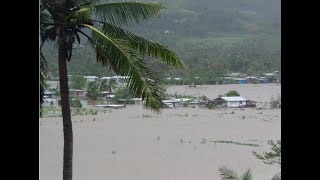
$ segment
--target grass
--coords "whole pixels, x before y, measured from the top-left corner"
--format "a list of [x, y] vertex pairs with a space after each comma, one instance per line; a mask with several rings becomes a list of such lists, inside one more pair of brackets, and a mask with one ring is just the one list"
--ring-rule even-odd
[[260, 146], [257, 144], [243, 143], [231, 141], [225, 141], [220, 140], [216, 141], [212, 141], [210, 142], [219, 143], [229, 143], [239, 145], [251, 146], [258, 147]]
[[[96, 109], [78, 108], [71, 108], [71, 116], [75, 116], [92, 115], [97, 115], [99, 111], [100, 112], [106, 113], [107, 112], [111, 112], [111, 110], [101, 109]], [[43, 109], [43, 117], [60, 117], [62, 116], [61, 109], [60, 107], [54, 106], [44, 106]]]

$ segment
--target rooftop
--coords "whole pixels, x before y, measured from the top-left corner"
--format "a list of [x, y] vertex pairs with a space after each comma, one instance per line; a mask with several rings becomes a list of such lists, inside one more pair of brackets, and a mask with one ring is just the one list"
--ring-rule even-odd
[[248, 101], [248, 100], [239, 96], [234, 96], [232, 97], [221, 97], [221, 99], [222, 99], [229, 102], [232, 101]]
[[99, 77], [95, 76], [82, 76], [85, 78], [90, 79], [95, 79]]

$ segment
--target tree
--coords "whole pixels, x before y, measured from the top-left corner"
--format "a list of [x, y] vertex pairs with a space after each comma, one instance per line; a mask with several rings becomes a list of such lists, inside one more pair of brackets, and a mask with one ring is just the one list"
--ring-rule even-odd
[[228, 97], [235, 96], [240, 96], [240, 95], [237, 91], [233, 90], [232, 90], [226, 93], [227, 98]]
[[71, 81], [71, 85], [70, 83], [71, 88], [75, 89], [79, 89], [81, 90], [85, 87], [86, 83], [86, 79], [82, 76], [72, 76]]
[[97, 82], [93, 81], [94, 82], [89, 82], [88, 84], [87, 93], [89, 98], [92, 99], [96, 100], [99, 97], [100, 93], [99, 84]]
[[109, 91], [111, 93], [114, 91], [116, 87], [116, 83], [115, 79], [110, 79], [109, 81], [105, 79], [101, 81], [100, 86], [100, 91]]
[[[161, 98], [164, 91], [159, 85], [159, 80], [143, 60], [143, 57], [148, 56], [159, 59], [170, 66], [184, 69], [186, 66], [179, 59], [175, 53], [164, 46], [123, 29], [122, 25], [128, 26], [134, 24], [138, 24], [158, 14], [163, 7], [161, 3], [123, 2], [108, 2], [97, 0], [41, 0], [40, 7], [40, 33], [41, 39], [40, 52], [45, 41], [56, 41], [58, 48], [58, 57], [59, 75], [64, 141], [63, 172], [63, 180], [72, 180], [73, 140], [73, 134], [70, 109], [67, 67], [67, 61], [71, 60], [73, 49], [73, 45], [77, 39], [80, 45], [81, 39], [86, 38], [96, 53], [97, 62], [104, 66], [108, 66], [117, 74], [124, 76], [129, 76], [128, 86], [136, 96], [141, 97], [145, 106], [159, 112], [163, 105]], [[154, 81], [149, 81], [145, 79], [151, 79]]]
[[[249, 169], [240, 177], [236, 172], [231, 169], [228, 168], [224, 166], [219, 168], [220, 175], [222, 178], [222, 180], [252, 180], [252, 175], [250, 169]], [[281, 180], [281, 175], [282, 174], [278, 173], [277, 174], [273, 176], [271, 180]]]
[[[252, 152], [257, 158], [261, 160], [266, 164], [267, 164], [271, 165], [275, 163], [281, 166], [281, 140], [279, 140], [275, 143], [273, 140], [269, 140], [268, 143], [268, 144], [272, 146], [270, 152], [264, 152], [263, 154], [259, 154], [254, 151]], [[281, 172], [279, 172], [271, 179], [273, 180], [281, 180]]]
[[258, 159], [262, 160], [265, 164], [269, 164], [271, 165], [275, 163], [280, 165], [281, 167], [281, 140], [278, 140], [276, 143], [272, 140], [271, 140], [267, 142], [269, 143], [268, 144], [272, 146], [270, 152], [264, 152], [263, 154], [259, 154], [253, 151], [253, 153]]
[[115, 95], [113, 99], [115, 100], [122, 99], [129, 100], [127, 99], [133, 98], [132, 93], [130, 93], [130, 89], [126, 88], [128, 87], [124, 87], [119, 89], [115, 92]]
[[229, 180], [227, 179], [234, 180], [252, 180], [252, 175], [250, 169], [247, 170], [241, 177], [234, 171], [224, 166], [219, 168], [220, 176], [221, 176], [223, 180]]

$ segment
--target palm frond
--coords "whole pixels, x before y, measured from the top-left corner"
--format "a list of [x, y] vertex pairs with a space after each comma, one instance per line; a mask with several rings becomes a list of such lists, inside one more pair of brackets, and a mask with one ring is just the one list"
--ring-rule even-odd
[[42, 43], [43, 44], [47, 39], [47, 38], [52, 30], [53, 25], [52, 22], [51, 16], [47, 13], [46, 12], [45, 10], [41, 11], [40, 12], [40, 35]]
[[221, 176], [223, 180], [238, 180], [239, 178], [238, 174], [234, 171], [224, 166], [223, 166], [219, 168], [220, 176]]
[[73, 24], [79, 24], [84, 22], [90, 19], [92, 13], [92, 9], [88, 7], [84, 7], [86, 8], [82, 8], [72, 13], [66, 17], [66, 20], [68, 20]]
[[94, 8], [95, 13], [97, 17], [104, 21], [110, 22], [111, 24], [122, 25], [131, 25], [135, 23], [139, 23], [148, 19], [156, 15], [160, 12], [160, 10], [164, 8], [161, 3], [155, 2], [146, 3], [142, 2], [109, 2], [111, 3], [96, 4], [92, 6], [90, 6]]
[[147, 39], [116, 26], [109, 23], [99, 21], [102, 25], [101, 29], [104, 33], [113, 38], [116, 38], [121, 39], [127, 41], [129, 46], [136, 50], [143, 56], [147, 55], [151, 57], [158, 58], [167, 64], [177, 68], [187, 69], [187, 68], [183, 62], [179, 60], [179, 59], [175, 53], [164, 46], [156, 42]]
[[281, 172], [280, 172], [276, 174], [275, 174], [271, 180], [281, 180]]
[[[128, 81], [128, 86], [133, 93], [137, 96], [142, 98], [146, 107], [159, 112], [163, 105], [161, 97], [165, 91], [160, 87], [158, 85], [155, 77], [151, 70], [147, 67], [141, 59], [135, 55], [135, 51], [131, 48], [126, 45], [126, 42], [119, 39], [114, 39], [105, 35], [94, 27], [86, 24], [81, 24], [84, 26], [92, 30], [92, 40], [91, 44], [95, 47], [97, 54], [97, 61], [105, 65], [109, 65], [117, 74], [130, 77]], [[89, 42], [91, 41], [89, 38]]]
[[240, 179], [243, 180], [252, 180], [252, 175], [250, 169], [248, 169], [241, 177]]
[[52, 22], [51, 17], [49, 14], [44, 11], [41, 11], [40, 14], [40, 33], [44, 32], [46, 30], [50, 27]]

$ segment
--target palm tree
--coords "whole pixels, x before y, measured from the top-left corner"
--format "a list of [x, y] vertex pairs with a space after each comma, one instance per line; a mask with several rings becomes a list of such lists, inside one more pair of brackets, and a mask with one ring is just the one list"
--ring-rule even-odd
[[[222, 180], [252, 180], [252, 175], [249, 168], [241, 177], [234, 171], [224, 166], [219, 168], [220, 174], [222, 178]], [[270, 180], [281, 180], [281, 173], [276, 173], [278, 174], [274, 175], [272, 179]]]
[[97, 62], [105, 66], [109, 66], [116, 74], [123, 76], [129, 76], [128, 85], [134, 95], [142, 98], [146, 107], [158, 112], [163, 106], [161, 98], [164, 93], [164, 89], [159, 86], [159, 80], [151, 69], [149, 69], [143, 59], [146, 56], [158, 58], [163, 62], [171, 66], [183, 69], [187, 67], [179, 59], [175, 53], [164, 46], [123, 29], [122, 25], [128, 26], [133, 24], [142, 22], [158, 14], [160, 10], [164, 8], [161, 3], [123, 2], [111, 2], [96, 0], [41, 0], [40, 7], [40, 31], [41, 41], [40, 52], [44, 42], [49, 40], [56, 41], [58, 48], [59, 80], [60, 84], [61, 103], [63, 124], [64, 140], [63, 173], [63, 180], [72, 180], [73, 137], [70, 109], [67, 70], [67, 60], [70, 61], [72, 56], [72, 45], [76, 40], [80, 43], [81, 39], [80, 35], [86, 38], [96, 53]]
[[223, 180], [252, 180], [252, 175], [249, 168], [241, 177], [234, 171], [224, 166], [219, 168], [220, 174]]

